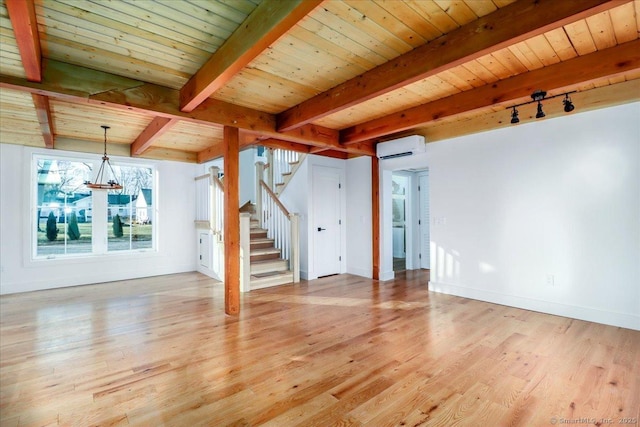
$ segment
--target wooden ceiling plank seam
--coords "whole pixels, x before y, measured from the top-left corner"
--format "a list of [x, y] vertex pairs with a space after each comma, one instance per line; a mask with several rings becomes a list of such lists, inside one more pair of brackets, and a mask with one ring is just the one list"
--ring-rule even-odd
[[468, 0], [464, 2], [471, 10], [476, 16], [481, 17], [489, 14], [493, 12], [499, 8], [491, 0], [485, 1], [468, 1]]
[[581, 20], [564, 26], [565, 31], [576, 51], [580, 55], [586, 55], [597, 51], [597, 48], [587, 24], [585, 20]]
[[33, 0], [5, 0], [5, 4], [9, 15], [22, 62], [27, 79], [37, 82], [42, 81], [42, 56], [34, 3]]
[[[611, 0], [586, 0], [579, 2], [560, 2], [548, 0], [521, 0], [477, 20], [437, 39], [385, 63], [359, 76], [305, 101], [279, 114], [277, 119], [279, 130], [288, 130], [337, 111], [437, 73], [441, 71], [504, 48], [510, 45], [606, 9], [611, 6]], [[474, 43], [465, 43], [473, 36]]]
[[54, 149], [54, 135], [53, 122], [50, 105], [48, 97], [37, 94], [32, 94], [33, 103], [35, 107], [37, 117], [41, 129], [45, 147], [50, 149]]
[[471, 22], [476, 20], [478, 17], [468, 5], [463, 1], [439, 0], [434, 0], [434, 2], [440, 6], [458, 25], [463, 26]]
[[560, 28], [553, 30], [546, 33], [544, 35], [548, 42], [556, 53], [556, 54], [561, 61], [564, 61], [575, 58], [578, 54], [572, 44], [564, 28]]
[[604, 12], [597, 14], [586, 19], [587, 26], [588, 26], [595, 44], [598, 50], [606, 49], [615, 46], [617, 43], [610, 15], [608, 11], [604, 11]]
[[384, 40], [380, 40], [376, 38], [377, 34], [370, 34], [362, 30], [357, 26], [341, 18], [339, 10], [334, 9], [339, 8], [341, 2], [326, 2], [311, 15], [318, 20], [325, 26], [332, 29], [345, 38], [348, 38], [369, 50], [375, 52], [383, 57], [387, 61], [397, 57], [402, 53], [384, 43]]
[[[331, 12], [344, 21], [363, 31], [383, 45], [399, 54], [409, 51], [417, 46], [409, 43], [390, 30], [391, 22], [389, 26], [380, 24], [371, 18], [370, 14], [365, 14], [352, 5], [342, 2], [333, 2], [330, 6]], [[368, 2], [362, 4], [371, 9], [376, 5]]]
[[[635, 17], [640, 20], [640, 17], [636, 17], [636, 11], [635, 13], [634, 3], [627, 3], [609, 11], [612, 21], [617, 23], [614, 27], [614, 31], [617, 43], [619, 44], [634, 40], [639, 36], [638, 27], [634, 18]], [[640, 2], [636, 2], [636, 4], [640, 4]]]
[[436, 4], [433, 2], [426, 2], [419, 0], [406, 0], [408, 5], [417, 12], [426, 18], [429, 23], [439, 32], [438, 37], [444, 34], [446, 34], [460, 27], [453, 19]]
[[[143, 39], [152, 38], [165, 39], [165, 45], [167, 39], [174, 43], [186, 44], [200, 48], [203, 52], [209, 52], [217, 46], [209, 33], [202, 31], [185, 31], [184, 27], [178, 29], [174, 22], [166, 20], [160, 16], [153, 15], [153, 19], [143, 19], [150, 14], [143, 8], [135, 7], [131, 10], [133, 6], [122, 1], [111, 2], [99, 1], [57, 0], [64, 3], [68, 7], [79, 10], [76, 15], [88, 20], [106, 20], [103, 25], [113, 28], [125, 27], [123, 33], [128, 35], [132, 31]], [[47, 2], [46, 7], [54, 7]], [[221, 40], [218, 36], [215, 40]]]
[[537, 56], [539, 60], [544, 66], [548, 66], [560, 62], [560, 59], [551, 45], [546, 38], [544, 33], [542, 34], [525, 41], [525, 43], [532, 51]]
[[131, 145], [131, 156], [138, 156], [142, 154], [153, 145], [154, 141], [178, 123], [178, 120], [164, 117], [155, 117], [133, 142]]
[[330, 43], [352, 52], [364, 61], [370, 62], [378, 66], [386, 62], [386, 58], [351, 39], [343, 37], [341, 33], [325, 25], [311, 15], [299, 23], [302, 28], [323, 38], [329, 43]]
[[[420, 14], [419, 15], [404, 2], [387, 2], [373, 1], [366, 4], [352, 0], [345, 2], [352, 8], [358, 10], [361, 15], [373, 21], [377, 24], [387, 29], [413, 48], [417, 47], [439, 36], [440, 32], [432, 26]], [[364, 5], [368, 6], [365, 8], [361, 7]]]
[[504, 104], [523, 97], [542, 87], [549, 92], [626, 72], [640, 68], [640, 39], [611, 48], [573, 59], [497, 82], [491, 85], [468, 91], [396, 113], [342, 130], [340, 139], [342, 143], [362, 141], [402, 131], [447, 117], [470, 111], [482, 109], [497, 104]]
[[542, 68], [544, 66], [538, 57], [527, 44], [526, 42], [520, 42], [508, 48], [511, 53], [526, 67], [528, 71], [532, 71], [536, 69]]
[[195, 55], [211, 54], [211, 50], [216, 48], [209, 40], [201, 40], [192, 38], [171, 30], [166, 30], [151, 23], [136, 20], [135, 17], [118, 13], [114, 14], [111, 9], [105, 7], [106, 2], [97, 2], [84, 9], [79, 7], [80, 3], [73, 1], [59, 0], [59, 1], [43, 3], [41, 14], [45, 14], [47, 9], [56, 10], [97, 26], [116, 29], [123, 34], [132, 35], [148, 40], [154, 40], [159, 43], [167, 44], [167, 38], [178, 51], [185, 52], [190, 52]]
[[123, 55], [137, 57], [146, 58], [150, 61], [162, 59], [166, 68], [174, 68], [176, 62], [190, 64], [188, 70], [197, 69], [197, 63], [195, 57], [166, 44], [162, 44], [156, 41], [141, 39], [111, 28], [91, 25], [80, 26], [81, 20], [53, 12], [56, 16], [49, 12], [45, 18], [48, 23], [46, 31], [48, 35], [56, 36], [63, 39], [66, 34], [72, 35], [68, 38], [82, 38], [76, 41], [80, 44], [92, 45], [91, 39], [113, 50], [121, 50]]
[[297, 0], [289, 2], [283, 2], [276, 0], [265, 0], [251, 13], [243, 23], [188, 81], [180, 90], [180, 109], [185, 112], [191, 112], [234, 76], [239, 71], [289, 30], [319, 4], [322, 0]]

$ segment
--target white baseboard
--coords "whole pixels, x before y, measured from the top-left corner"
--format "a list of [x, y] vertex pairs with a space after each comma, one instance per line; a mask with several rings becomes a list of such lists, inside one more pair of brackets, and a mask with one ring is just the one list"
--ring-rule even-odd
[[382, 281], [387, 281], [392, 280], [395, 278], [395, 274], [393, 270], [390, 271], [382, 272], [381, 271], [379, 280]]
[[370, 267], [369, 269], [363, 268], [357, 268], [350, 267], [352, 268], [347, 268], [347, 273], [368, 278], [372, 278], [372, 271]]
[[463, 286], [430, 281], [428, 287], [430, 291], [463, 297], [493, 303], [576, 319], [636, 330], [640, 330], [640, 316], [630, 314], [614, 312], [590, 307], [586, 307], [530, 298]]

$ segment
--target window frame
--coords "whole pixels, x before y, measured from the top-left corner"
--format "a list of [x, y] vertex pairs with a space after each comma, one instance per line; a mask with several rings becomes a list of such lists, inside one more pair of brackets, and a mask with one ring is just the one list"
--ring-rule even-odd
[[[81, 253], [38, 255], [38, 183], [39, 179], [38, 166], [38, 161], [49, 160], [89, 163], [92, 169], [90, 173], [94, 174], [98, 169], [102, 161], [99, 157], [84, 153], [50, 153], [45, 151], [37, 150], [29, 155], [28, 181], [30, 190], [28, 203], [29, 219], [28, 240], [29, 244], [27, 250], [29, 254], [29, 263], [52, 262], [77, 262], [98, 257], [108, 257], [129, 256], [133, 253], [140, 255], [152, 255], [158, 253], [158, 237], [159, 233], [158, 220], [159, 216], [158, 203], [158, 170], [154, 162], [145, 163], [138, 161], [131, 162], [120, 158], [111, 160], [114, 167], [136, 167], [150, 169], [151, 173], [152, 226], [151, 235], [151, 247], [119, 250], [108, 250], [108, 241], [104, 241], [102, 250], [96, 252], [96, 246], [93, 242], [96, 237], [96, 228], [92, 226], [92, 247], [90, 252]], [[108, 235], [108, 228], [111, 223], [107, 221], [107, 228], [101, 231]], [[92, 219], [97, 214], [92, 206]], [[105, 199], [108, 198], [106, 190], [96, 190], [105, 192]], [[106, 209], [110, 208], [106, 202]], [[107, 210], [103, 214], [107, 217]]]

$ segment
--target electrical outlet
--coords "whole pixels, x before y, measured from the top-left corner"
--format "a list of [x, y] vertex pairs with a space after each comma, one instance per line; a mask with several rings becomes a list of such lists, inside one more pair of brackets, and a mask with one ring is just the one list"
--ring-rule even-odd
[[548, 274], [546, 280], [548, 286], [555, 286], [555, 276], [550, 274]]

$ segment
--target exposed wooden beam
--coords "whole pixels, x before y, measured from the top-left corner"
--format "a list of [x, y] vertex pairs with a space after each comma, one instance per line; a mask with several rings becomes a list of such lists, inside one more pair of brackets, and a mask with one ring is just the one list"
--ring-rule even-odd
[[316, 154], [322, 156], [340, 159], [348, 159], [349, 157], [348, 153], [334, 150], [325, 150], [314, 154]]
[[171, 88], [150, 84], [87, 68], [55, 61], [45, 61], [43, 69], [43, 79], [41, 83], [33, 82], [12, 76], [0, 75], [0, 87], [29, 92], [77, 103], [87, 103], [107, 106], [125, 111], [136, 111], [150, 115], [211, 125], [236, 127], [244, 131], [251, 132], [258, 136], [269, 137], [305, 144], [329, 147], [338, 146], [338, 131], [314, 125], [308, 125], [290, 132], [282, 133], [275, 131], [275, 115], [209, 98], [203, 102], [199, 108], [189, 113], [182, 112], [179, 108], [179, 91]]
[[155, 117], [151, 122], [134, 141], [131, 145], [131, 149], [130, 150], [131, 156], [139, 156], [152, 146], [153, 142], [167, 131], [178, 122], [178, 120], [164, 117]]
[[[197, 162], [202, 163], [218, 158], [223, 157], [225, 152], [224, 141], [219, 141], [211, 146], [197, 153]], [[252, 133], [244, 132], [240, 132], [239, 139], [239, 149], [241, 150], [245, 148], [258, 143], [260, 141]]]
[[379, 159], [375, 156], [371, 156], [371, 162], [372, 206], [371, 204], [372, 214], [372, 278], [375, 280], [379, 280], [380, 266], [380, 193], [379, 189], [380, 185], [379, 166]]
[[185, 112], [192, 111], [267, 48], [316, 7], [323, 0], [263, 0], [238, 28], [183, 87], [180, 91], [180, 100], [181, 110]]
[[223, 147], [224, 147], [225, 182], [224, 199], [224, 239], [225, 273], [224, 279], [225, 287], [225, 313], [231, 315], [239, 314], [240, 305], [239, 301], [240, 285], [240, 237], [239, 196], [239, 129], [225, 126], [223, 131], [224, 135]]
[[562, 62], [474, 89], [457, 94], [350, 127], [341, 131], [341, 140], [345, 143], [369, 140], [413, 128], [440, 119], [528, 97], [534, 90], [542, 88], [547, 91], [561, 90], [574, 85], [586, 83], [607, 76], [612, 76], [632, 70], [640, 69], [640, 38], [636, 40], [611, 48]]
[[38, 120], [46, 148], [54, 149], [54, 137], [53, 122], [51, 114], [50, 106], [48, 97], [41, 95], [31, 93], [34, 104]]
[[[571, 94], [571, 98], [576, 108], [572, 113], [564, 112], [562, 104], [559, 99], [544, 103], [545, 120], [550, 118], [559, 117], [622, 104], [640, 100], [640, 78], [611, 85], [603, 86]], [[430, 123], [424, 127], [416, 128], [411, 132], [425, 136], [427, 141], [431, 142], [453, 138], [493, 129], [517, 126], [510, 123], [510, 110], [492, 111], [454, 116]], [[533, 104], [528, 106], [520, 108], [520, 125], [535, 121], [536, 106]]]
[[[358, 156], [359, 155], [376, 156], [375, 141], [364, 141], [362, 142], [354, 142], [347, 144], [342, 144], [338, 147], [333, 148], [333, 150], [338, 151], [344, 152], [349, 154]], [[310, 153], [315, 154], [320, 154], [328, 149], [320, 147], [314, 147], [310, 149]]]
[[259, 145], [271, 148], [277, 148], [304, 153], [310, 153], [310, 146], [296, 143], [288, 141], [281, 140], [273, 138], [269, 138], [261, 141], [259, 141]]
[[6, 0], [5, 4], [8, 12], [26, 76], [28, 80], [38, 82], [42, 81], [42, 57], [36, 17], [35, 9], [33, 0]]
[[598, 13], [629, 0], [592, 0], [570, 1], [544, 0], [520, 0], [465, 25], [428, 43], [341, 84], [281, 113], [277, 116], [278, 130], [283, 131], [292, 129], [409, 84], [434, 75], [442, 71], [475, 59], [513, 44]]

